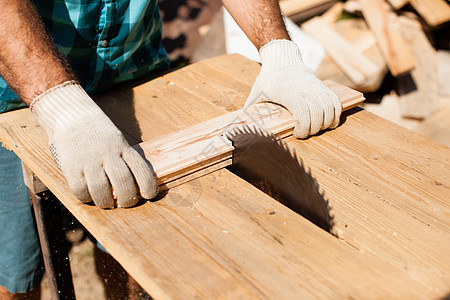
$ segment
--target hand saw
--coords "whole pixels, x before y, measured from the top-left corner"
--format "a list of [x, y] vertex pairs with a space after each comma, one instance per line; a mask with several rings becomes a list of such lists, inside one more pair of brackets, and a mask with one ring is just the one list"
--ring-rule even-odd
[[[253, 140], [259, 136], [258, 147], [262, 147], [261, 152], [265, 154], [263, 136], [267, 139], [266, 144], [273, 152], [276, 147], [270, 143], [274, 141], [278, 142], [279, 153], [286, 153], [286, 145], [281, 143], [281, 139], [291, 135], [295, 124], [291, 114], [284, 108], [278, 105], [270, 103], [259, 103], [245, 109], [241, 109], [153, 140], [140, 143], [134, 148], [151, 163], [161, 189], [168, 189], [230, 165], [233, 163], [233, 153], [243, 153], [236, 150], [232, 140], [233, 135], [236, 143], [239, 136], [243, 136], [235, 146], [242, 149], [244, 140], [252, 135]], [[361, 104], [364, 99], [363, 95], [359, 92], [330, 81], [325, 81], [326, 85], [336, 93], [342, 102], [343, 110], [347, 110]], [[290, 164], [302, 165], [295, 159], [285, 158], [283, 165], [273, 166], [273, 172], [283, 174]], [[254, 130], [243, 129], [243, 125], [255, 128]], [[284, 188], [272, 186], [272, 190], [280, 190]], [[308, 214], [303, 207], [303, 212], [296, 210], [300, 213]], [[279, 140], [273, 137], [278, 134]], [[304, 168], [296, 168], [304, 172]], [[314, 194], [311, 188], [309, 194]], [[266, 184], [278, 184], [273, 182]], [[312, 211], [318, 211], [314, 207]], [[328, 228], [325, 224], [322, 228]], [[329, 223], [329, 219], [325, 223]]]

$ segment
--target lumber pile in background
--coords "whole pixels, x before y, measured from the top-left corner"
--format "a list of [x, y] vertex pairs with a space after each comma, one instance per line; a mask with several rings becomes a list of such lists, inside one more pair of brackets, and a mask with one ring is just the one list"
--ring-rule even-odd
[[332, 6], [333, 6], [333, 1], [329, 0], [304, 0], [300, 1], [296, 0], [280, 0], [280, 6], [282, 13], [292, 19], [293, 21], [298, 22], [306, 20], [316, 15], [320, 14], [324, 12]]
[[[450, 5], [448, 1], [440, 0], [363, 0], [333, 1], [307, 1], [281, 0], [281, 8], [292, 8], [294, 1], [299, 8], [307, 2], [317, 7], [326, 2], [334, 5], [307, 19], [296, 23], [308, 34], [318, 41], [325, 48], [326, 56], [316, 73], [322, 80], [328, 79], [366, 93], [368, 100], [365, 108], [401, 125], [426, 135], [449, 145], [450, 128], [441, 125], [443, 120], [450, 118], [450, 103], [448, 77], [450, 70]], [[380, 104], [386, 97], [386, 103]]]
[[[331, 79], [365, 92], [373, 92], [378, 90], [386, 75], [387, 71], [398, 80], [405, 95], [414, 88], [403, 88], [407, 83], [405, 79], [420, 81], [423, 73], [434, 73], [435, 64], [434, 53], [430, 54], [434, 49], [426, 35], [432, 32], [434, 26], [449, 27], [445, 23], [447, 19], [441, 15], [435, 19], [430, 17], [422, 19], [421, 16], [436, 8], [431, 1], [426, 5], [409, 5], [409, 1], [359, 0], [336, 2], [328, 11], [301, 24], [302, 28], [309, 34], [325, 46], [328, 57], [317, 71], [318, 76], [323, 79]], [[422, 115], [417, 113], [409, 113], [407, 109], [403, 109], [404, 116], [418, 118], [425, 117], [431, 113], [433, 109], [426, 108]], [[436, 5], [450, 8], [446, 2], [440, 3]], [[428, 85], [418, 84], [422, 87]]]
[[[352, 0], [342, 1], [320, 0], [280, 0], [280, 8], [289, 21], [291, 37], [299, 44], [306, 64], [313, 68], [320, 79], [333, 81], [365, 93], [367, 97], [364, 107], [368, 110], [408, 128], [450, 145], [446, 136], [450, 136], [450, 129], [445, 126], [437, 126], [447, 116], [440, 111], [450, 112], [450, 86], [448, 78], [450, 71], [450, 3], [444, 0]], [[229, 47], [236, 36], [236, 32], [228, 33], [224, 24], [224, 10], [218, 10], [220, 0], [210, 0], [202, 2], [204, 6], [192, 7], [190, 11], [200, 8], [197, 19], [186, 21], [186, 17], [181, 13], [187, 9], [178, 9], [178, 17], [165, 24], [163, 30], [171, 57], [177, 67], [180, 61], [198, 61], [227, 53], [235, 53], [237, 49]], [[250, 41], [238, 42], [238, 52], [250, 59], [257, 60], [258, 55]], [[181, 38], [169, 37], [173, 32], [173, 28], [184, 22], [187, 31]], [[304, 41], [296, 41], [296, 36], [300, 34], [300, 28], [316, 41], [310, 42]], [[172, 39], [179, 40], [186, 36], [186, 41], [177, 46], [172, 43]], [[163, 16], [173, 16], [171, 12], [163, 11]], [[168, 0], [160, 0], [161, 4]], [[166, 5], [162, 9], [170, 7]]]

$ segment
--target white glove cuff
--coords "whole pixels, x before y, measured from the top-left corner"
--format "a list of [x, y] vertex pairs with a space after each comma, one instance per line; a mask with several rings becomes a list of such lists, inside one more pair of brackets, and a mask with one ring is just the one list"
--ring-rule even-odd
[[40, 124], [48, 134], [52, 133], [54, 129], [63, 126], [76, 123], [81, 118], [85, 119], [94, 116], [103, 115], [103, 112], [84, 90], [76, 81], [67, 81], [48, 90], [34, 99], [30, 105], [30, 109], [38, 119]]
[[259, 54], [261, 58], [261, 62], [264, 67], [271, 69], [288, 67], [292, 66], [303, 65], [302, 56], [298, 47], [293, 41], [283, 40], [273, 40], [262, 46], [259, 50]]

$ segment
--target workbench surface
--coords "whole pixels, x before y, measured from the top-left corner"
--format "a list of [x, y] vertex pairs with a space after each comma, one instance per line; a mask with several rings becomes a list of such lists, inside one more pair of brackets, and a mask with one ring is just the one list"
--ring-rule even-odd
[[[130, 209], [101, 210], [92, 205], [84, 205], [72, 196], [48, 149], [46, 135], [27, 108], [0, 115], [0, 139], [21, 158], [74, 215], [148, 292], [153, 298], [160, 299], [224, 298], [231, 299], [263, 298], [274, 299], [319, 298], [394, 299], [439, 299], [450, 295], [450, 149], [360, 109], [356, 108], [345, 114], [341, 127], [303, 141], [289, 138], [288, 142], [312, 170], [331, 205], [337, 237], [325, 232], [235, 175], [224, 169], [162, 193], [155, 201], [142, 202]], [[130, 144], [152, 139], [240, 108], [244, 103], [260, 65], [235, 54], [200, 62], [141, 84], [126, 84], [95, 97], [98, 103], [124, 133]]]

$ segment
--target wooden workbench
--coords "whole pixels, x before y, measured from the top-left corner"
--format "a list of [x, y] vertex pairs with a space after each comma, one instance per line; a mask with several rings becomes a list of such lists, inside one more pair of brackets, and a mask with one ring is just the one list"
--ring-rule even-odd
[[[290, 138], [288, 142], [311, 168], [330, 202], [338, 238], [322, 230], [225, 169], [210, 174], [161, 194], [156, 201], [143, 202], [131, 209], [101, 210], [92, 205], [83, 205], [72, 196], [48, 149], [46, 136], [31, 113], [26, 109], [0, 115], [0, 139], [19, 156], [74, 215], [155, 299], [240, 299], [255, 298], [278, 299], [316, 298], [397, 299], [440, 299], [450, 294], [450, 149], [358, 108], [346, 114], [340, 127], [303, 141]], [[136, 86], [125, 85], [95, 98], [99, 104], [125, 134], [131, 144], [136, 144], [215, 117], [242, 107], [260, 65], [235, 54], [200, 62]]]

